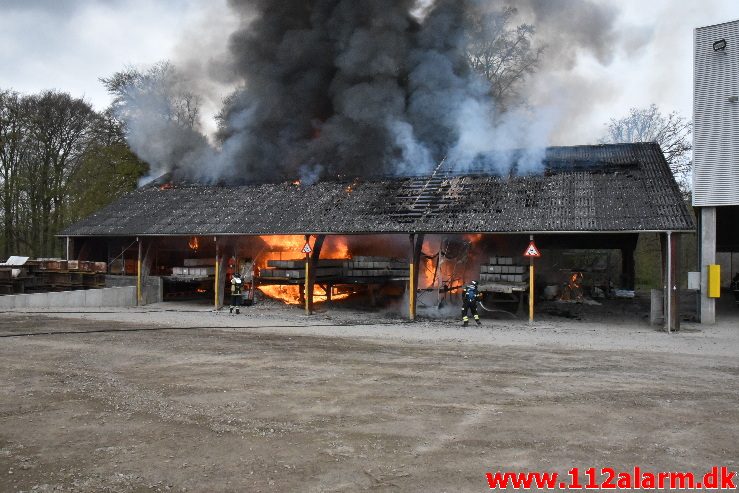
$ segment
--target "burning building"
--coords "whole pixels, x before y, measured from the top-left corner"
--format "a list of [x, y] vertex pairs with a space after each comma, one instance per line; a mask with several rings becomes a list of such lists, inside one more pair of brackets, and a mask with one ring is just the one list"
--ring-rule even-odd
[[[634, 252], [640, 233], [658, 233], [663, 237], [666, 286], [678, 286], [676, 260], [680, 234], [694, 232], [695, 226], [659, 146], [649, 143], [547, 148], [541, 174], [498, 176], [472, 167], [463, 172], [440, 165], [433, 172], [418, 176], [323, 180], [312, 184], [285, 182], [228, 187], [184, 184], [144, 186], [65, 230], [60, 236], [67, 238], [70, 258], [111, 262], [122, 257], [138, 259], [138, 277], [172, 276], [172, 269], [188, 257], [212, 259], [212, 265], [192, 267], [203, 282], [202, 287], [217, 305], [221, 304], [231, 260], [248, 257], [254, 260], [255, 278], [280, 289], [299, 289], [310, 306], [316, 284], [323, 297], [347, 292], [352, 277], [366, 283], [395, 283], [410, 291], [410, 315], [415, 316], [415, 294], [424, 275], [424, 238], [433, 235], [474, 235], [475, 240], [497, 238], [521, 250], [485, 252], [491, 255], [520, 255], [532, 234], [541, 250], [602, 248], [621, 251], [623, 288], [634, 288]], [[389, 259], [381, 277], [360, 263], [379, 255]], [[258, 269], [281, 268], [285, 275], [267, 278]], [[307, 242], [311, 249], [309, 257], [300, 251]], [[322, 258], [345, 264], [319, 264]], [[462, 282], [479, 274], [471, 271]], [[353, 257], [356, 262], [348, 268], [346, 263]], [[291, 279], [287, 272], [302, 272]], [[351, 276], [341, 269], [353, 268]], [[676, 306], [674, 300], [664, 306]]]

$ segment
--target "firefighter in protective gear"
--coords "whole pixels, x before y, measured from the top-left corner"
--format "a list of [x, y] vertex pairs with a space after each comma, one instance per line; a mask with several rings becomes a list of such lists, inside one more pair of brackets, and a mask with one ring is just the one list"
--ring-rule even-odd
[[482, 298], [482, 294], [478, 292], [478, 285], [477, 281], [472, 281], [471, 283], [463, 288], [463, 299], [462, 316], [463, 326], [468, 326], [469, 321], [468, 310], [473, 316], [475, 321], [479, 326], [481, 324], [477, 310], [477, 302]]
[[239, 273], [234, 273], [231, 280], [231, 294], [230, 313], [233, 313], [234, 309], [235, 309], [237, 315], [240, 314], [241, 299], [243, 290], [244, 283]]

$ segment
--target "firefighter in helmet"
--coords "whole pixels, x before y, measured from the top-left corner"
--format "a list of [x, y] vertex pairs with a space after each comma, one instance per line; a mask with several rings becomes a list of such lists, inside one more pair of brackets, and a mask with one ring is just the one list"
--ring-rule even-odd
[[237, 315], [240, 314], [241, 299], [244, 285], [244, 283], [239, 273], [237, 272], [233, 274], [231, 281], [231, 294], [230, 313], [233, 313], [234, 309], [235, 309]]
[[475, 321], [479, 326], [481, 324], [477, 310], [477, 303], [482, 297], [482, 293], [478, 293], [478, 282], [473, 280], [471, 283], [463, 288], [463, 299], [462, 316], [463, 326], [468, 326], [469, 321], [468, 310], [473, 316]]

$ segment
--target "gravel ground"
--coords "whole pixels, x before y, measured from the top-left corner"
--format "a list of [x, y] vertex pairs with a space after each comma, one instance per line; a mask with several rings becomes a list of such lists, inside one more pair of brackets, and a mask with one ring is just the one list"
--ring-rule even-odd
[[678, 334], [659, 333], [635, 316], [600, 322], [585, 315], [580, 322], [548, 317], [532, 325], [516, 320], [485, 320], [484, 327], [464, 329], [449, 321], [426, 319], [412, 325], [393, 315], [334, 308], [308, 318], [297, 309], [265, 304], [236, 317], [197, 306], [169, 304], [139, 309], [77, 313], [0, 313], [0, 491], [486, 491], [485, 472], [502, 469], [558, 471], [563, 474], [573, 466], [701, 471], [717, 464], [736, 468], [739, 449], [739, 318], [725, 318], [715, 327], [688, 325]]

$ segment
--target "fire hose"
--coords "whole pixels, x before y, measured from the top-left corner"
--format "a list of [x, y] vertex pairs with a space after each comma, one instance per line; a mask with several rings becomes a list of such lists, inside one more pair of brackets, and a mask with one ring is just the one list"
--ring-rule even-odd
[[482, 301], [478, 302], [481, 308], [487, 312], [492, 313], [504, 313], [513, 317], [514, 318], [519, 318], [514, 314], [505, 310], [497, 309], [493, 309], [486, 307]]

